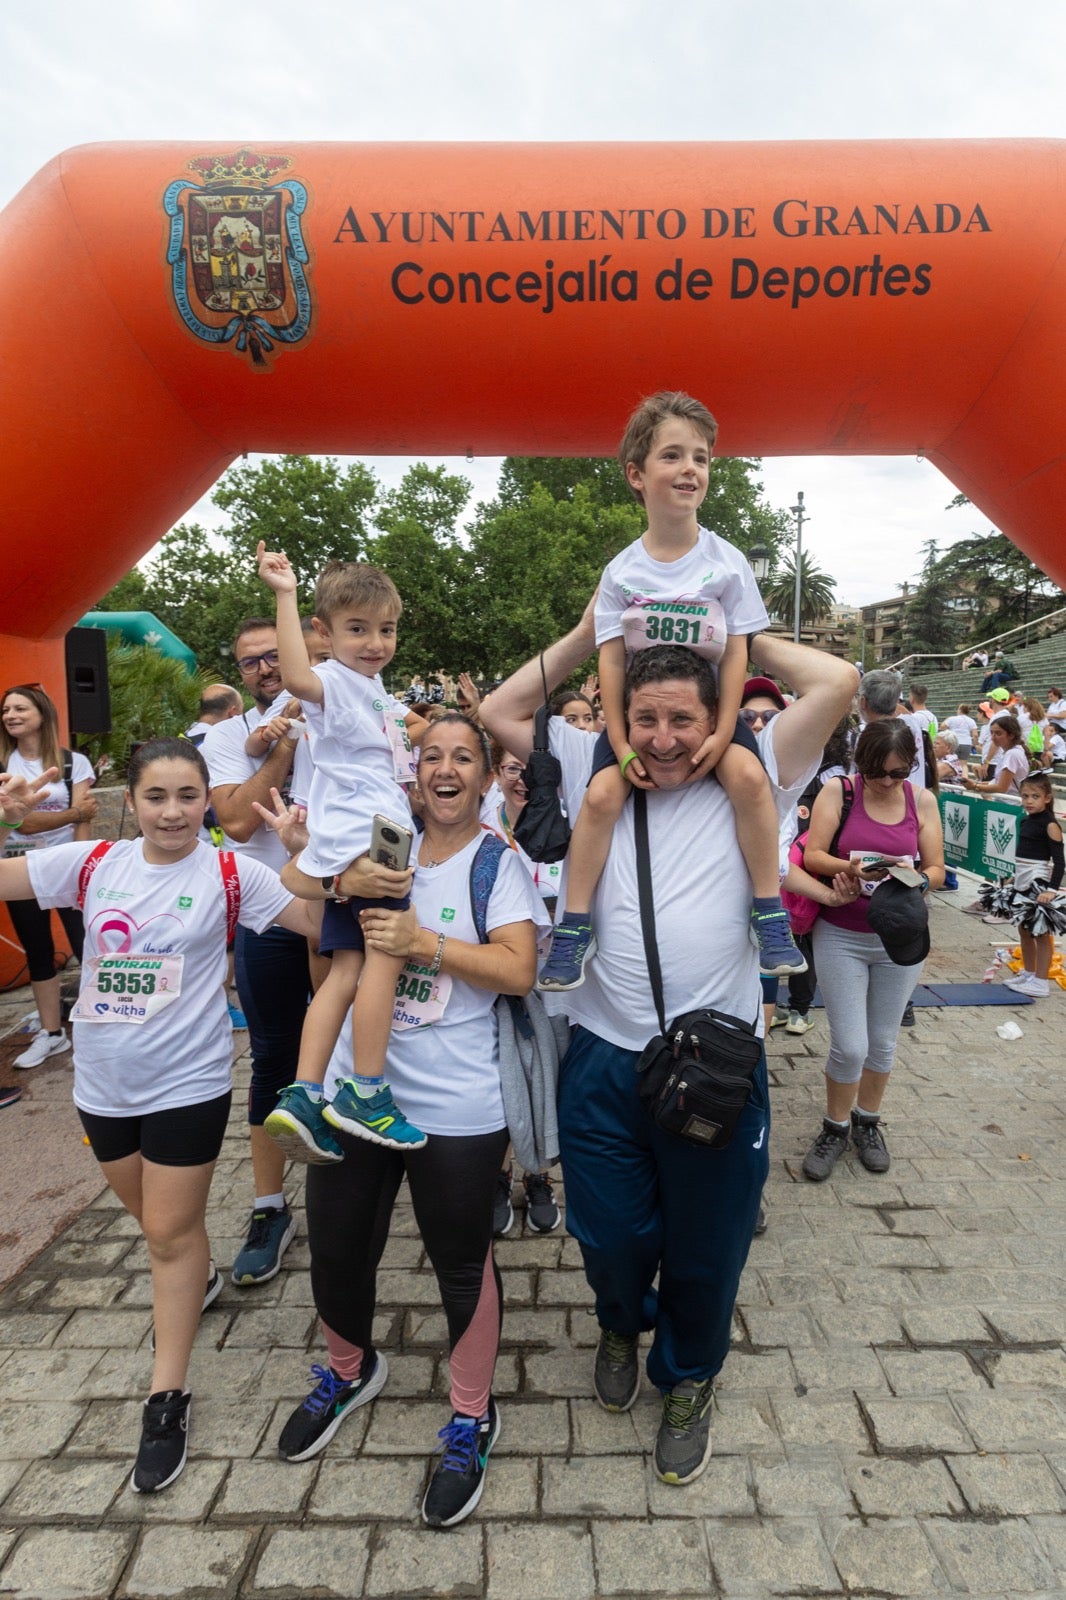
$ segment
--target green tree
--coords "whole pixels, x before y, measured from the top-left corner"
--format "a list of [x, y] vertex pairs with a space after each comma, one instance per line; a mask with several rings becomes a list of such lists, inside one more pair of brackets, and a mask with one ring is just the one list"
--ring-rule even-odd
[[[810, 625], [827, 615], [832, 606], [836, 588], [835, 580], [818, 567], [807, 551], [802, 551], [800, 565], [800, 625]], [[764, 603], [770, 615], [786, 623], [793, 622], [795, 611], [796, 564], [794, 554], [786, 553], [780, 559], [763, 592]]]
[[931, 539], [923, 547], [924, 559], [918, 585], [903, 610], [901, 643], [902, 653], [950, 653], [955, 649], [968, 624], [968, 617], [957, 609], [958, 588], [941, 570], [937, 544]]
[[193, 651], [200, 669], [226, 681], [236, 681], [231, 643], [237, 626], [247, 616], [273, 613], [272, 596], [260, 583], [250, 563], [234, 562], [222, 539], [194, 523], [180, 523], [164, 537], [146, 569], [142, 608], [155, 614]]
[[466, 611], [466, 669], [481, 677], [504, 675], [576, 623], [607, 561], [640, 533], [644, 520], [638, 504], [598, 504], [584, 485], [575, 486], [572, 498], [555, 499], [546, 487], [536, 483], [524, 501], [505, 506], [498, 503], [480, 507], [470, 534], [470, 583]]
[[228, 523], [210, 533], [197, 523], [180, 523], [166, 535], [141, 573], [128, 575], [100, 602], [106, 610], [145, 609], [157, 615], [195, 653], [199, 667], [217, 677], [235, 682], [232, 641], [237, 624], [250, 615], [274, 615], [274, 598], [255, 573], [255, 550], [260, 537], [271, 547], [285, 549], [299, 578], [302, 609], [310, 611], [314, 580], [329, 559], [365, 559], [380, 489], [373, 473], [360, 462], [342, 470], [334, 460], [288, 455], [234, 468], [223, 476], [212, 495], [213, 503], [230, 515]]
[[404, 603], [396, 653], [388, 676], [392, 688], [403, 687], [416, 671], [424, 679], [440, 669], [454, 674], [466, 669], [470, 622], [470, 554], [454, 530], [472, 488], [467, 479], [418, 463], [406, 472], [398, 489], [384, 493], [376, 520], [381, 531], [369, 541], [368, 558], [389, 573], [399, 590]]
[[380, 489], [375, 474], [358, 461], [343, 470], [333, 458], [287, 455], [229, 469], [212, 493], [213, 503], [230, 516], [222, 536], [234, 562], [247, 562], [254, 572], [255, 547], [261, 538], [269, 548], [285, 550], [297, 576], [301, 595], [309, 594], [317, 576], [329, 560], [364, 560]]
[[503, 461], [497, 493], [499, 504], [509, 507], [525, 503], [535, 486], [540, 485], [556, 500], [572, 500], [578, 487], [584, 488], [591, 503], [603, 505], [628, 505], [636, 503], [615, 458], [508, 457]]
[[[954, 592], [971, 594], [975, 600], [971, 637], [976, 638], [1002, 632], [1035, 619], [1066, 605], [1066, 594], [1013, 543], [997, 532], [984, 535], [973, 534], [950, 547], [938, 563], [938, 571]], [[968, 503], [961, 496], [950, 502], [952, 506]]]

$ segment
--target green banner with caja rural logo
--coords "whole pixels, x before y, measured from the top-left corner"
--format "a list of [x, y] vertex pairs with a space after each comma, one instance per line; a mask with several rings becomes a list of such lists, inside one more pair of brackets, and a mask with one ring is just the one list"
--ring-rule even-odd
[[1019, 804], [1006, 799], [992, 799], [964, 792], [945, 790], [938, 797], [944, 833], [945, 860], [950, 867], [962, 868], [988, 879], [1013, 876], [1015, 869], [1015, 849], [1022, 810]]

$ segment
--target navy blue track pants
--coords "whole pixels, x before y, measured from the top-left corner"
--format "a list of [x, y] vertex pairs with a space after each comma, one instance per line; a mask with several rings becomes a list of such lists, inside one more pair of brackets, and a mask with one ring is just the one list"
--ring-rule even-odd
[[637, 1097], [636, 1053], [622, 1049], [577, 1026], [560, 1072], [559, 1118], [568, 1230], [579, 1240], [600, 1326], [624, 1334], [655, 1330], [646, 1365], [650, 1381], [665, 1392], [684, 1380], [717, 1376], [728, 1354], [734, 1302], [753, 1233], [767, 1172], [770, 1123], [765, 1056], [756, 1071], [753, 1092], [729, 1146], [720, 1151], [706, 1149], [656, 1128]]

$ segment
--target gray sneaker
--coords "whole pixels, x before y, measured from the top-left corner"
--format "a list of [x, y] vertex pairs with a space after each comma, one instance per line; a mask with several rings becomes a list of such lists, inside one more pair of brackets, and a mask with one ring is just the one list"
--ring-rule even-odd
[[803, 1035], [814, 1025], [807, 1015], [794, 1009], [789, 1012], [785, 1030], [789, 1035]]
[[879, 1118], [873, 1119], [861, 1118], [854, 1110], [851, 1115], [851, 1139], [861, 1164], [870, 1172], [880, 1174], [888, 1171], [892, 1162], [886, 1146]]
[[701, 1382], [689, 1380], [678, 1385], [664, 1396], [662, 1416], [655, 1445], [654, 1464], [657, 1476], [666, 1483], [682, 1486], [696, 1479], [704, 1470], [711, 1455], [711, 1413], [715, 1397], [714, 1380], [708, 1379]]
[[628, 1411], [635, 1402], [640, 1386], [638, 1355], [639, 1336], [620, 1334], [607, 1329], [601, 1329], [601, 1335], [596, 1354], [593, 1381], [596, 1399], [606, 1411], [617, 1413]]
[[823, 1181], [829, 1177], [837, 1161], [847, 1148], [849, 1136], [847, 1130], [842, 1130], [828, 1120], [823, 1120], [823, 1128], [807, 1152], [802, 1165], [803, 1174], [809, 1179], [818, 1182]]

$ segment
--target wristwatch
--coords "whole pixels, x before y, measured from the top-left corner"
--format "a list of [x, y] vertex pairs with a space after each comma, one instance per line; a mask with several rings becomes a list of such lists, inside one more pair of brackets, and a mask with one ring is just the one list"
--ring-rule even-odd
[[347, 902], [350, 897], [339, 892], [339, 885], [341, 874], [334, 874], [322, 878], [321, 883], [327, 894], [327, 898], [339, 904]]

